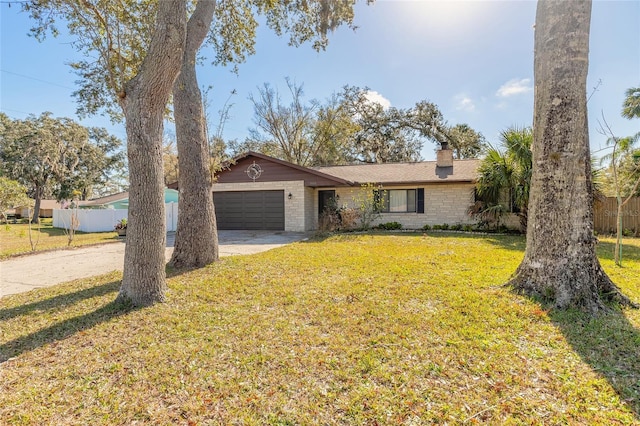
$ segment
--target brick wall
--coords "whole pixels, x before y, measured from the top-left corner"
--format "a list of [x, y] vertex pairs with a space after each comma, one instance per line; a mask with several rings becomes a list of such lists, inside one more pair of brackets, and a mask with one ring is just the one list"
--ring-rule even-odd
[[[425, 213], [382, 213], [381, 217], [374, 224], [390, 222], [400, 222], [405, 229], [420, 229], [426, 224], [433, 225], [446, 223], [450, 225], [459, 224], [472, 224], [476, 222], [467, 214], [467, 210], [473, 202], [474, 185], [470, 183], [449, 183], [447, 184], [433, 184], [418, 186], [403, 186], [383, 187], [383, 189], [407, 189], [424, 188], [425, 198]], [[346, 205], [350, 207], [355, 207], [353, 200], [354, 195], [361, 189], [358, 188], [336, 188], [336, 195], [340, 197], [338, 205]], [[317, 210], [317, 199], [314, 206]]]
[[315, 189], [307, 187], [305, 190], [305, 230], [309, 231], [317, 229], [317, 218], [318, 216], [316, 212], [318, 211], [317, 201], [318, 197]]
[[[433, 184], [420, 186], [425, 189], [425, 213], [383, 213], [381, 218], [373, 224], [398, 221], [407, 229], [418, 229], [426, 224], [433, 225], [446, 223], [450, 225], [457, 224], [471, 224], [475, 221], [467, 215], [467, 209], [473, 202], [473, 191], [474, 185], [470, 183], [451, 183], [447, 184]], [[317, 229], [318, 212], [318, 193], [316, 189], [305, 187], [303, 181], [263, 182], [258, 182], [244, 183], [218, 183], [214, 185], [214, 192], [237, 191], [283, 190], [285, 199], [285, 230], [297, 232], [309, 231]], [[338, 204], [354, 207], [353, 196], [361, 189], [353, 187], [334, 188], [339, 199]], [[383, 189], [413, 189], [419, 186], [403, 186], [386, 187]], [[292, 193], [292, 199], [288, 198], [288, 193]]]
[[451, 183], [449, 184], [435, 184], [425, 186], [425, 220], [423, 224], [433, 225], [446, 223], [451, 225], [454, 224], [470, 224], [475, 223], [474, 219], [467, 214], [467, 210], [474, 203], [474, 184], [470, 183]]

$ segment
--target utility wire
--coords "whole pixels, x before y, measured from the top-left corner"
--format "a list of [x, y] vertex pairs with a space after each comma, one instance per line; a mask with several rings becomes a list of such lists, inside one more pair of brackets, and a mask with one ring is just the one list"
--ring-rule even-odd
[[75, 90], [76, 89], [66, 86], [60, 84], [37, 78], [22, 74], [17, 73], [2, 69], [0, 69], [1, 72], [13, 75], [32, 80], [41, 82], [47, 84], [71, 90]]

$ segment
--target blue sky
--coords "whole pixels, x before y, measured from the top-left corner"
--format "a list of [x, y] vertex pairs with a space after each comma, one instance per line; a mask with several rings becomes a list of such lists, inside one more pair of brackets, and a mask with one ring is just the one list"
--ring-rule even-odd
[[[253, 107], [247, 97], [266, 82], [279, 89], [286, 100], [285, 76], [304, 86], [305, 98], [323, 101], [346, 85], [367, 86], [392, 106], [406, 108], [423, 99], [438, 105], [449, 124], [466, 123], [484, 134], [488, 141], [496, 144], [501, 130], [513, 125], [531, 125], [533, 105], [533, 31], [536, 3], [532, 1], [379, 1], [371, 6], [358, 3], [355, 20], [357, 31], [342, 28], [332, 34], [327, 51], [317, 53], [310, 46], [288, 47], [286, 37], [278, 38], [265, 26], [259, 29], [256, 47], [257, 53], [240, 66], [238, 75], [231, 73], [230, 69], [205, 65], [199, 68], [200, 86], [212, 86], [209, 96], [211, 122], [217, 122], [218, 112], [227, 100], [233, 104], [223, 135], [225, 139], [244, 139], [253, 123]], [[66, 64], [77, 57], [64, 35], [41, 43], [26, 35], [31, 24], [27, 15], [19, 12], [19, 5], [3, 2], [0, 7], [0, 109], [14, 119], [50, 110], [56, 116], [75, 117], [75, 102], [71, 95], [75, 87], [75, 76]], [[602, 81], [589, 101], [591, 146], [594, 152], [604, 146], [605, 137], [596, 132], [602, 111], [617, 135], [626, 136], [640, 131], [640, 120], [631, 121], [619, 117], [626, 88], [640, 85], [640, 0], [616, 1], [595, 0], [593, 4], [588, 91]], [[105, 127], [124, 140], [124, 125], [112, 125], [106, 117], [97, 116], [81, 120], [84, 125]], [[423, 159], [433, 159], [434, 144], [426, 143], [422, 152]]]

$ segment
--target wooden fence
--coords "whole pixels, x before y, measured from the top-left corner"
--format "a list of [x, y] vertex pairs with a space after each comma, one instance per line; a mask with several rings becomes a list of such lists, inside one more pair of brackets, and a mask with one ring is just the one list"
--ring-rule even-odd
[[[616, 232], [617, 210], [617, 204], [616, 199], [612, 197], [608, 197], [601, 201], [596, 202], [594, 208], [594, 227], [595, 231], [601, 234], [612, 234]], [[640, 235], [640, 197], [634, 197], [624, 206], [622, 214], [623, 222], [623, 230], [628, 230], [637, 236]]]

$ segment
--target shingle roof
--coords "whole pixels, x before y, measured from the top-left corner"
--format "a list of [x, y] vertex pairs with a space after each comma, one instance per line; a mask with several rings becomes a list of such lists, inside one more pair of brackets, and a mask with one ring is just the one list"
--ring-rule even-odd
[[414, 183], [459, 182], [474, 182], [477, 177], [477, 170], [480, 164], [480, 160], [474, 159], [454, 160], [452, 167], [436, 167], [436, 161], [431, 161], [408, 163], [394, 163], [315, 167], [314, 169], [323, 173], [356, 183], [370, 183], [391, 184]]
[[[43, 210], [56, 209], [60, 209], [62, 208], [62, 204], [57, 201], [58, 200], [46, 199], [41, 199], [40, 204], [40, 209]], [[23, 206], [16, 206], [16, 209], [27, 208], [26, 204]], [[31, 204], [31, 208], [33, 209], [33, 204]]]

